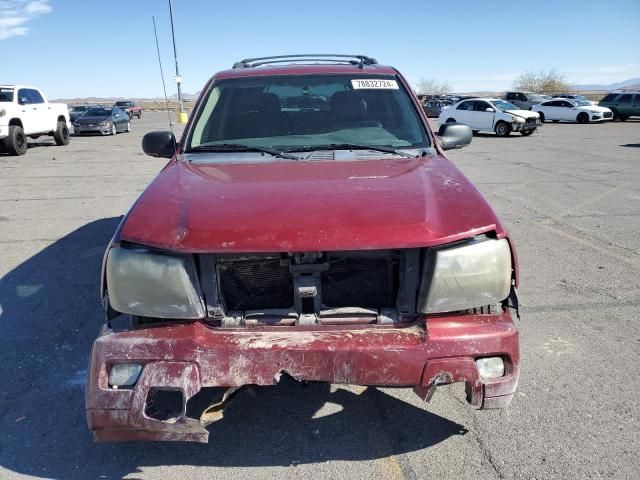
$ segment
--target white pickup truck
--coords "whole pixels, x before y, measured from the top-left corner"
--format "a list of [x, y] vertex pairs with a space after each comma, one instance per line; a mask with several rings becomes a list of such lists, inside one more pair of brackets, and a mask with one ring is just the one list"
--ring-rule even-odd
[[27, 148], [27, 137], [34, 139], [44, 135], [48, 135], [53, 137], [57, 145], [67, 145], [69, 141], [69, 134], [70, 122], [68, 109], [66, 104], [54, 103], [49, 103], [40, 90], [29, 86], [17, 85], [0, 85], [0, 150], [5, 149], [10, 155], [25, 155]]

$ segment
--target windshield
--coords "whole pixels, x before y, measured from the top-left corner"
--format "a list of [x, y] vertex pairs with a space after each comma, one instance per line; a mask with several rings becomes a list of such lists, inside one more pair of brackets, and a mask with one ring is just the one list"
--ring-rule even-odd
[[96, 107], [94, 108], [89, 108], [86, 113], [85, 115], [88, 117], [93, 116], [111, 116], [112, 112], [112, 110], [108, 108], [104, 108]]
[[408, 95], [393, 76], [320, 75], [270, 76], [217, 81], [207, 95], [197, 116], [185, 151], [220, 144], [233, 144], [282, 150], [311, 149], [315, 147], [328, 147], [334, 144], [353, 144], [399, 148], [423, 148], [431, 146], [426, 132]]
[[513, 110], [517, 110], [520, 108], [508, 102], [503, 100], [497, 100], [492, 102], [495, 107], [499, 110], [502, 111]]
[[528, 94], [529, 100], [536, 101], [542, 101], [546, 99], [541, 95], [537, 94]]
[[577, 99], [573, 101], [574, 105], [579, 106], [591, 106], [591, 104], [589, 101], [581, 100], [580, 100]]
[[116, 105], [118, 107], [128, 107], [132, 106], [132, 102], [128, 102], [124, 101], [126, 102], [116, 102], [115, 106]]
[[83, 112], [87, 110], [87, 107], [85, 106], [72, 106], [70, 109], [70, 111], [75, 112]]
[[11, 102], [13, 101], [13, 97], [14, 89], [10, 88], [0, 88], [0, 102]]

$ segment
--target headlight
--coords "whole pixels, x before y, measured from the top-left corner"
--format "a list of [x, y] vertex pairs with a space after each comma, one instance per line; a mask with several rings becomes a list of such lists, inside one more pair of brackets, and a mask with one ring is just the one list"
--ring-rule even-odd
[[106, 279], [109, 303], [114, 310], [123, 313], [148, 317], [179, 319], [193, 319], [204, 318], [205, 312], [196, 277], [194, 260], [189, 256], [176, 256], [153, 253], [143, 250], [136, 250], [114, 247], [108, 253], [106, 265]]
[[589, 110], [590, 113], [595, 114], [601, 114], [602, 112], [594, 110]]
[[515, 123], [523, 123], [526, 121], [523, 118], [519, 117], [512, 117], [512, 122]]
[[420, 310], [424, 313], [432, 313], [464, 310], [500, 302], [507, 298], [510, 292], [512, 269], [510, 248], [507, 239], [490, 239], [461, 246], [436, 249], [429, 251], [422, 282]]
[[108, 121], [103, 121], [99, 123], [99, 126], [107, 126], [111, 123]]

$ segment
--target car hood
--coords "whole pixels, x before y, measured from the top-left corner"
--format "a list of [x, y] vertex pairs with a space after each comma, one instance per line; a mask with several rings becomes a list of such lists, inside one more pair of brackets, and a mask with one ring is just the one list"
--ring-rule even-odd
[[515, 115], [524, 118], [529, 118], [538, 117], [539, 115], [535, 112], [528, 110], [506, 110], [505, 113], [507, 113]]
[[591, 105], [582, 107], [588, 110], [601, 112], [602, 113], [609, 112], [611, 111], [609, 108], [596, 105]]
[[109, 120], [113, 117], [109, 116], [83, 116], [77, 119], [77, 123], [83, 124], [94, 123], [98, 123], [107, 120]]
[[257, 252], [324, 251], [419, 247], [447, 243], [496, 229], [499, 236], [506, 235], [495, 214], [475, 187], [443, 156], [414, 159], [389, 159], [350, 161], [281, 161], [247, 164], [215, 164], [199, 165], [177, 161], [170, 162], [143, 193], [124, 220], [115, 239], [169, 250], [187, 252]]

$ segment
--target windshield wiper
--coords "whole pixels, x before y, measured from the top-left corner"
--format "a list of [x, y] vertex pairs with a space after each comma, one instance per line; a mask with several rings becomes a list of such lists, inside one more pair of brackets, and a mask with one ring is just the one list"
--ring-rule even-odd
[[306, 151], [329, 150], [370, 150], [394, 154], [410, 158], [416, 158], [421, 155], [416, 155], [389, 147], [373, 145], [350, 143], [333, 143], [335, 144], [330, 144], [311, 146], [294, 147], [287, 150], [287, 152], [294, 151]]
[[219, 144], [201, 145], [191, 148], [184, 153], [199, 152], [233, 151], [249, 151], [266, 153], [271, 155], [277, 157], [295, 160], [299, 160], [298, 157], [279, 150], [266, 147], [261, 147], [242, 144], [229, 143]]

